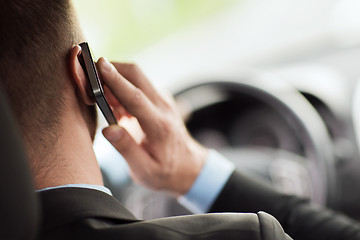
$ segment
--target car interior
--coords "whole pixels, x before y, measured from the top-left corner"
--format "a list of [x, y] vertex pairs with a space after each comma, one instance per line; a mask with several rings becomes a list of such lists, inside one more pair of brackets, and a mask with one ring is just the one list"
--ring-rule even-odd
[[[356, 76], [348, 69], [343, 69], [343, 63], [359, 56], [359, 47], [333, 51], [289, 64], [289, 60], [283, 65], [279, 64], [254, 71], [231, 71], [211, 72], [208, 76], [194, 77], [177, 85], [173, 92], [184, 120], [189, 131], [196, 139], [207, 147], [215, 149], [235, 163], [238, 169], [249, 172], [269, 182], [276, 188], [284, 192], [309, 198], [314, 202], [342, 212], [355, 219], [360, 219], [359, 193], [353, 189], [360, 180], [358, 174], [360, 170], [358, 141], [359, 109], [359, 89]], [[128, 177], [115, 182], [107, 164], [103, 162], [103, 172], [110, 188], [117, 197], [138, 216], [146, 219], [159, 217], [185, 214], [190, 213], [172, 198], [163, 193], [155, 193], [136, 185]], [[97, 139], [95, 146], [102, 146]], [[126, 167], [121, 166], [122, 171], [126, 173]], [[106, 154], [109, 159], [111, 149]]]
[[[202, 144], [215, 149], [235, 163], [237, 168], [251, 173], [268, 182], [281, 191], [309, 198], [314, 202], [342, 212], [355, 219], [360, 219], [360, 192], [354, 189], [360, 181], [360, 90], [359, 77], [360, 41], [358, 11], [360, 4], [355, 1], [296, 1], [290, 4], [286, 1], [278, 0], [270, 2], [254, 1], [244, 1], [232, 3], [217, 15], [179, 31], [141, 52], [134, 58], [158, 87], [170, 89], [174, 96], [189, 132]], [[128, 167], [120, 155], [98, 134], [94, 146], [106, 183], [116, 197], [122, 201], [138, 217], [146, 219], [190, 213], [165, 193], [152, 192], [133, 183], [130, 178]]]
[[[275, 50], [267, 55], [255, 55], [259, 52], [267, 50], [261, 41], [254, 43], [254, 56], [247, 49], [246, 41], [251, 42], [255, 35], [248, 38], [234, 34], [234, 38], [244, 38], [243, 47], [236, 51], [230, 49], [229, 59], [225, 59], [217, 50], [212, 49], [222, 64], [216, 68], [211, 65], [196, 65], [200, 60], [194, 55], [202, 55], [205, 60], [211, 58], [195, 46], [193, 55], [180, 55], [184, 52], [182, 46], [191, 41], [186, 37], [175, 35], [146, 52], [139, 59], [146, 70], [151, 69], [149, 77], [159, 77], [159, 86], [170, 76], [177, 75], [176, 79], [167, 84], [175, 98], [178, 108], [191, 135], [202, 144], [209, 148], [215, 149], [234, 163], [237, 169], [247, 172], [267, 182], [280, 191], [308, 198], [315, 203], [323, 205], [345, 214], [353, 219], [360, 220], [360, 192], [358, 188], [360, 181], [360, 70], [360, 36], [359, 31], [349, 35], [353, 27], [346, 33], [342, 25], [333, 31], [319, 33], [317, 28], [311, 28], [307, 34], [316, 37], [310, 41], [306, 39], [299, 44], [289, 45], [274, 41], [270, 48]], [[34, 193], [29, 169], [21, 141], [5, 96], [0, 88], [0, 132], [1, 142], [0, 153], [5, 161], [0, 161], [0, 191], [8, 193], [2, 195], [0, 210], [4, 230], [0, 238], [33, 239], [39, 226], [39, 204]], [[138, 218], [145, 219], [189, 214], [191, 213], [165, 192], [154, 192], [136, 184], [131, 180], [129, 170], [124, 159], [110, 145], [103, 137], [100, 130], [95, 139], [94, 149], [99, 161], [106, 187]], [[201, 25], [205, 31], [215, 31], [214, 35], [203, 35], [208, 39], [218, 34], [216, 24], [210, 22], [211, 26]], [[169, 46], [179, 46], [178, 52], [172, 52], [171, 57], [164, 63], [164, 57], [169, 55]], [[278, 34], [279, 38], [290, 34], [286, 32], [282, 35], [272, 28], [263, 38]], [[249, 12], [251, 3], [258, 9], [259, 1], [244, 1]], [[206, 49], [210, 43], [195, 38], [194, 42], [200, 42]], [[165, 73], [158, 74], [165, 66], [174, 65]], [[347, 0], [348, 5], [355, 4], [360, 10], [360, 5]], [[333, 1], [340, 5], [339, 9], [345, 7], [338, 1]], [[334, 15], [329, 22], [339, 19]], [[157, 52], [162, 47], [164, 56]], [[199, 28], [194, 27], [193, 32], [200, 32]], [[307, 10], [305, 4], [301, 10]], [[266, 12], [266, 7], [259, 12]], [[241, 49], [244, 55], [238, 54]], [[234, 20], [226, 17], [226, 21]], [[285, 3], [279, 0], [279, 4]], [[326, 6], [336, 5], [332, 3]]]

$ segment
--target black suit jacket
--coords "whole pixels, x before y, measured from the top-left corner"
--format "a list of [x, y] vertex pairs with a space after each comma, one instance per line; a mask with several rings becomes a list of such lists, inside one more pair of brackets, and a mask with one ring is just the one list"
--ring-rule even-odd
[[238, 172], [234, 172], [225, 186], [218, 198], [212, 206], [210, 212], [251, 212], [264, 211], [274, 216], [280, 223], [286, 232], [293, 238], [297, 240], [309, 240], [313, 239], [322, 240], [355, 240], [360, 239], [360, 228], [359, 223], [340, 214], [311, 204], [308, 200], [302, 199], [294, 196], [290, 196], [277, 192], [271, 187], [250, 176]]
[[43, 221], [40, 239], [64, 239], [68, 240], [73, 239], [85, 239], [89, 240], [98, 239], [104, 240], [117, 239], [127, 239], [136, 240], [140, 239], [153, 240], [185, 240], [189, 239], [193, 240], [197, 239], [206, 240], [218, 239], [251, 240], [286, 240], [290, 239], [283, 231], [279, 223], [270, 215], [262, 212], [255, 214], [226, 213], [224, 214], [206, 214], [166, 218], [147, 221], [142, 221], [137, 219], [119, 202], [114, 198], [107, 194], [96, 190], [77, 188], [64, 188], [45, 191], [38, 194], [42, 202]]

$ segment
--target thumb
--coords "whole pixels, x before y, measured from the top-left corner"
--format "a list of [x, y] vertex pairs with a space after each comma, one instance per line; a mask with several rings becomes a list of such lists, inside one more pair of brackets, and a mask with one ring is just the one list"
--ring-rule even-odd
[[127, 162], [133, 174], [138, 178], [142, 178], [145, 173], [144, 170], [144, 166], [147, 166], [147, 169], [151, 169], [155, 163], [148, 153], [139, 145], [125, 129], [117, 125], [112, 125], [102, 130], [105, 138], [109, 141], [118, 152], [121, 153]]
[[117, 125], [112, 125], [104, 129], [103, 130], [102, 132], [104, 136], [119, 152], [121, 151], [123, 147], [122, 146], [124, 145], [123, 142], [126, 142], [126, 138], [125, 140], [121, 140], [127, 136], [123, 136], [126, 134], [126, 130], [123, 128]]

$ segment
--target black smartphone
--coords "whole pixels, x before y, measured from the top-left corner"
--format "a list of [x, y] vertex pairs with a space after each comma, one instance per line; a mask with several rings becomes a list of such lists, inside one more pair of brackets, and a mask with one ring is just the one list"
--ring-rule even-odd
[[118, 124], [115, 117], [105, 97], [102, 85], [98, 74], [96, 68], [95, 64], [92, 58], [91, 53], [89, 46], [87, 42], [84, 42], [79, 44], [82, 50], [78, 57], [80, 63], [83, 69], [90, 84], [92, 97], [94, 98], [99, 108], [107, 121], [109, 125]]

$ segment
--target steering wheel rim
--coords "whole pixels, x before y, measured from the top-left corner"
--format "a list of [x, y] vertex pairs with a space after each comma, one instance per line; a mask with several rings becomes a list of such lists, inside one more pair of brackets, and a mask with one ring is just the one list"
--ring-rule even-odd
[[[335, 168], [335, 158], [332, 150], [331, 139], [323, 121], [318, 113], [300, 92], [288, 83], [280, 79], [262, 75], [258, 74], [242, 77], [233, 77], [229, 76], [220, 78], [206, 78], [202, 81], [196, 80], [197, 84], [190, 84], [181, 87], [182, 90], [175, 92], [175, 99], [179, 100], [184, 99], [192, 106], [185, 115], [200, 109], [208, 104], [212, 104], [221, 100], [221, 96], [215, 94], [212, 100], [210, 95], [209, 99], [201, 100], [202, 103], [195, 103], [199, 98], [199, 94], [189, 94], [200, 89], [230, 89], [240, 94], [246, 94], [266, 103], [274, 109], [287, 121], [291, 123], [296, 127], [306, 149], [306, 156], [310, 161], [316, 171], [313, 172], [312, 179], [315, 189], [319, 190], [315, 193], [314, 200], [318, 203], [326, 205], [335, 208], [337, 203], [337, 190]], [[190, 97], [192, 95], [197, 97]]]

